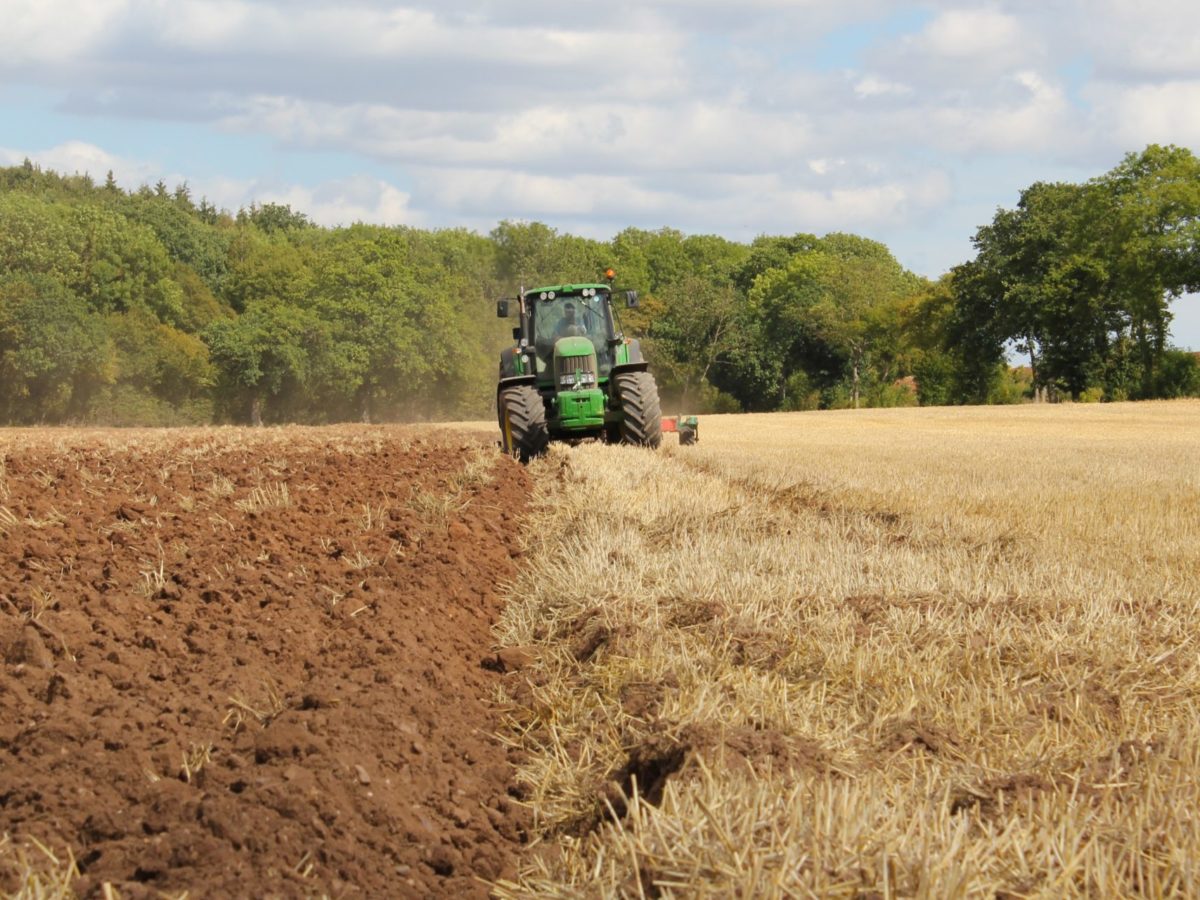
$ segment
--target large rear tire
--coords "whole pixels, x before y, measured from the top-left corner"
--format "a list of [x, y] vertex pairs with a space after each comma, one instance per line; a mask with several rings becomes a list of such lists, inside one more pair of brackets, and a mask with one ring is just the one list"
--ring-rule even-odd
[[620, 438], [622, 443], [653, 448], [657, 448], [662, 442], [661, 417], [661, 407], [656, 382], [648, 371], [621, 372], [614, 377], [616, 391], [621, 407], [623, 417], [620, 427]]
[[498, 409], [501, 432], [502, 447], [505, 453], [519, 458], [521, 462], [526, 463], [544, 453], [549, 442], [549, 434], [542, 400], [536, 389], [530, 385], [517, 385], [501, 391], [498, 398]]

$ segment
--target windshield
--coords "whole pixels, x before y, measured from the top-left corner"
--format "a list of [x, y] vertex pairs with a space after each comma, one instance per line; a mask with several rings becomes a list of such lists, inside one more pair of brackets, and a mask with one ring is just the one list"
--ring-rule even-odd
[[600, 374], [605, 375], [611, 368], [611, 347], [608, 342], [609, 328], [605, 314], [606, 294], [596, 294], [589, 296], [570, 295], [534, 300], [534, 331], [539, 373], [546, 370], [551, 360], [555, 343], [562, 337], [586, 337], [591, 341], [596, 351]]

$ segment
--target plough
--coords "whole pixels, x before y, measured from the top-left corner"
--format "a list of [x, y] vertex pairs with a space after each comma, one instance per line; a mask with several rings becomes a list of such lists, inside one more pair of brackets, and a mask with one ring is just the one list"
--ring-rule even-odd
[[661, 419], [663, 433], [676, 432], [679, 436], [679, 442], [681, 446], [692, 445], [698, 441], [698, 416], [680, 416], [671, 417], [665, 416]]

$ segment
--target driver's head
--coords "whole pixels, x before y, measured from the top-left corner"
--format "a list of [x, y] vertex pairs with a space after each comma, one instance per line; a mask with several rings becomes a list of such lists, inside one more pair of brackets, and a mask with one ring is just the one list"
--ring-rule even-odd
[[573, 321], [575, 316], [575, 307], [571, 302], [564, 305], [564, 316], [567, 321]]

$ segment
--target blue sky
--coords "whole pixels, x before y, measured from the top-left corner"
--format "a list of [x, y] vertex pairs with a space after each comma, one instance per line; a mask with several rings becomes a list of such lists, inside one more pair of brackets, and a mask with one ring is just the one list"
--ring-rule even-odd
[[[126, 188], [165, 179], [232, 210], [253, 201], [287, 202], [328, 226], [355, 221], [490, 229], [501, 219], [539, 220], [568, 232], [606, 239], [628, 225], [748, 239], [762, 233], [851, 231], [884, 241], [913, 270], [933, 277], [970, 256], [972, 232], [1034, 180], [1086, 180], [1153, 141], [1200, 148], [1200, 5], [1173, 0], [1080, 0], [890, 3], [873, 0], [610, 0], [505, 0], [326, 3], [302, 0], [5, 0], [0, 42], [0, 164], [28, 157], [59, 171], [113, 172]], [[1175, 306], [1176, 343], [1200, 350], [1200, 298], [1185, 297]]]

